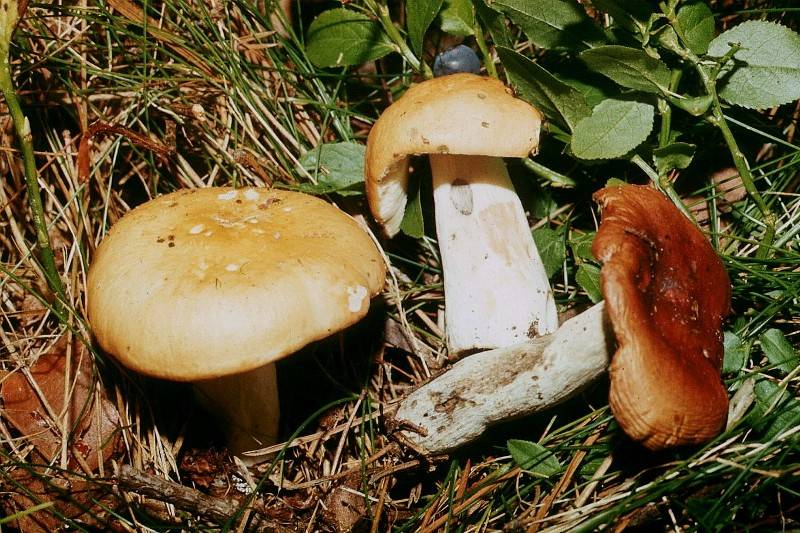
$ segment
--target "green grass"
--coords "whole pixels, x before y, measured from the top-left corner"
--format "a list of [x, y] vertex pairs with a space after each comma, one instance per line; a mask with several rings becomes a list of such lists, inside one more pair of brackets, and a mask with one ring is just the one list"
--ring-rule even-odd
[[[444, 303], [430, 200], [423, 199], [427, 236], [381, 242], [393, 267], [383, 300], [363, 326], [304, 351], [300, 363], [282, 366], [282, 391], [320, 391], [287, 412], [283, 430], [288, 446], [249, 470], [259, 489], [250, 495], [238, 491], [246, 477], [232, 461], [211, 462], [212, 476], [227, 483], [228, 493], [205, 485], [183, 463], [222, 445], [189, 400], [177, 400], [175, 387], [136, 376], [96, 351], [101, 384], [121, 411], [123, 448], [116, 461], [219, 497], [259, 502], [290, 528], [329, 531], [341, 526], [332, 494], [349, 494], [366, 530], [525, 531], [592, 531], [598, 529], [780, 530], [798, 528], [800, 497], [800, 371], [785, 372], [768, 361], [758, 339], [766, 330], [777, 327], [796, 348], [800, 308], [800, 141], [795, 137], [797, 107], [793, 103], [765, 113], [727, 107], [724, 113], [748, 160], [761, 195], [778, 218], [776, 237], [766, 257], [757, 255], [765, 231], [761, 211], [750, 197], [727, 207], [706, 177], [729, 159], [722, 137], [707, 125], [676, 122], [703, 141], [700, 157], [675, 183], [681, 196], [702, 195], [711, 213], [708, 230], [729, 271], [733, 287], [732, 313], [724, 329], [738, 335], [747, 357], [742, 367], [723, 376], [731, 396], [745, 404], [740, 420], [702, 448], [651, 454], [626, 441], [608, 409], [604, 381], [558, 409], [494, 428], [479, 441], [446, 458], [426, 461], [393, 439], [381, 416], [397, 399], [447, 365], [438, 318]], [[94, 248], [117, 219], [144, 200], [179, 188], [246, 184], [297, 189], [315, 178], [297, 166], [303, 153], [323, 142], [364, 141], [370, 126], [388, 102], [419, 77], [397, 54], [379, 60], [377, 70], [316, 69], [304, 54], [302, 23], [289, 38], [275, 34], [259, 2], [121, 1], [31, 5], [12, 47], [13, 71], [24, 111], [31, 121], [46, 216], [68, 302], [58, 311], [28, 250], [36, 242], [20, 163], [5, 107], [0, 112], [2, 147], [0, 193], [1, 370], [18, 372], [68, 332], [86, 339], [84, 281]], [[43, 466], [24, 437], [0, 420], [0, 486], [5, 494], [28, 494], [14, 516], [48, 516], [82, 531], [116, 522], [126, 529], [163, 531], [214, 525], [192, 513], [134, 493], [74, 500], [86, 513], [65, 506], [68, 494], [56, 500], [16, 480], [25, 471], [52, 488], [80, 481], [103, 490], [113, 481], [113, 465], [107, 465], [104, 475], [68, 470], [60, 457]], [[563, 143], [546, 138], [539, 161], [546, 169], [511, 164], [513, 176], [540, 225], [564, 231], [567, 246], [596, 229], [597, 214], [590, 195], [612, 176], [643, 184], [648, 176], [625, 161], [581, 166], [562, 152]], [[75, 165], [80, 132], [95, 120], [121, 126], [175, 148], [174, 155], [161, 156], [121, 135], [100, 134], [94, 140], [89, 181], [81, 182]], [[538, 442], [554, 454], [562, 468], [551, 477], [518, 470], [505, 445], [510, 437]], [[590, 303], [574, 276], [581, 261], [568, 246], [562, 269], [552, 278], [561, 310]], [[798, 27], [793, 8], [775, 8], [764, 2], [741, 1], [732, 6], [713, 5], [718, 17], [765, 17]], [[378, 338], [387, 317], [397, 323], [395, 337], [417, 342], [416, 355]], [[333, 194], [326, 198], [352, 213], [369, 216], [363, 196], [343, 197]], [[149, 22], [131, 16], [131, 8], [147, 9]], [[562, 174], [576, 183], [571, 189], [556, 186]], [[322, 6], [304, 6], [304, 24]], [[544, 53], [544, 61], [559, 63], [560, 55]], [[518, 49], [531, 50], [517, 33]]]

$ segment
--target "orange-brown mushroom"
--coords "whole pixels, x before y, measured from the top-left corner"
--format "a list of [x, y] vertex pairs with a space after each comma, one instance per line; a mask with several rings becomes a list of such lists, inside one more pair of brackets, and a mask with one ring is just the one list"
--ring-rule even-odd
[[593, 197], [602, 206], [602, 222], [593, 245], [594, 255], [602, 261], [601, 284], [618, 343], [610, 368], [610, 406], [621, 427], [630, 437], [651, 449], [704, 443], [723, 430], [726, 421], [728, 400], [720, 375], [723, 352], [721, 324], [729, 310], [731, 290], [729, 279], [723, 265], [704, 235], [662, 194], [650, 187], [627, 185], [602, 189]]

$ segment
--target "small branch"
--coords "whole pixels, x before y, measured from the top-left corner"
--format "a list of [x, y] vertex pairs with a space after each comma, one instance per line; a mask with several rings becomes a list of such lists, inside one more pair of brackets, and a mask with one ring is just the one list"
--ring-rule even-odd
[[105, 134], [109, 133], [123, 136], [127, 138], [134, 144], [154, 152], [163, 157], [173, 154], [175, 152], [175, 148], [136, 132], [127, 127], [98, 121], [90, 125], [87, 131], [82, 134], [77, 158], [78, 180], [81, 184], [86, 183], [89, 179], [91, 162], [90, 149], [94, 139], [99, 134]]
[[[241, 506], [238, 502], [209, 496], [191, 488], [136, 470], [127, 465], [123, 465], [117, 475], [117, 483], [121, 490], [132, 492], [145, 497], [172, 504], [179, 509], [198, 515], [208, 520], [218, 523], [224, 523], [241, 514]], [[290, 533], [294, 531], [271, 520], [262, 519], [257, 521], [257, 531], [274, 531], [280, 533]], [[259, 514], [264, 514], [256, 509]]]
[[[757, 188], [748, 163], [726, 121], [716, 88], [717, 77], [726, 63], [733, 59], [736, 53], [742, 46], [738, 43], [731, 43], [730, 48], [722, 58], [717, 59], [714, 66], [710, 69], [702, 63], [701, 59], [688, 48], [683, 48], [678, 54], [693, 65], [699, 76], [706, 92], [712, 98], [710, 122], [720, 130], [731, 154], [735, 166], [749, 195], [753, 200], [761, 213], [766, 227], [763, 238], [756, 255], [757, 258], [767, 258], [774, 241], [777, 218], [766, 203]], [[673, 7], [662, 5], [662, 10], [667, 17], [671, 25], [683, 42], [687, 42], [679, 24], [676, 23], [676, 16]]]
[[571, 178], [550, 169], [529, 157], [523, 160], [523, 164], [536, 175], [546, 180], [554, 187], [573, 188], [577, 186], [577, 183]]
[[489, 75], [494, 78], [498, 78], [498, 73], [493, 61], [490, 51], [484, 36], [483, 29], [478, 21], [477, 16], [475, 19], [474, 33], [476, 42], [484, 59], [484, 64]]
[[421, 72], [426, 79], [433, 78], [433, 73], [428, 65], [422, 60], [416, 57], [394, 24], [385, 5], [376, 3], [374, 0], [366, 0], [365, 4], [378, 18], [385, 32], [395, 45], [398, 51], [411, 65], [416, 70]]
[[609, 362], [614, 338], [606, 321], [603, 304], [599, 304], [564, 323], [555, 333], [516, 345], [483, 352], [466, 357], [444, 373], [421, 386], [399, 402], [397, 410], [391, 418], [391, 425], [398, 428], [398, 436], [425, 455], [436, 455], [448, 452], [475, 439], [494, 423], [522, 417], [551, 407], [577, 394], [605, 371]]
[[[669, 144], [671, 132], [671, 107], [665, 98], [659, 98], [658, 103], [658, 108], [661, 115], [661, 120], [659, 136], [659, 147], [662, 148]], [[673, 69], [671, 72], [671, 77], [669, 87], [670, 92], [675, 92], [680, 82], [682, 75], [682, 71], [679, 69]]]
[[675, 190], [667, 176], [660, 177], [656, 171], [649, 165], [637, 154], [632, 157], [631, 161], [644, 171], [648, 176], [656, 187], [667, 195], [672, 201], [675, 206], [690, 220], [696, 224], [695, 216], [691, 213]]
[[710, 120], [721, 132], [731, 154], [735, 166], [746, 190], [762, 214], [765, 225], [765, 232], [757, 253], [756, 258], [766, 258], [774, 240], [777, 218], [766, 203], [757, 188], [748, 163], [725, 119], [716, 89], [716, 79], [710, 75], [703, 65], [698, 64], [696, 67], [707, 92], [712, 98], [712, 104], [711, 108], [712, 114]]

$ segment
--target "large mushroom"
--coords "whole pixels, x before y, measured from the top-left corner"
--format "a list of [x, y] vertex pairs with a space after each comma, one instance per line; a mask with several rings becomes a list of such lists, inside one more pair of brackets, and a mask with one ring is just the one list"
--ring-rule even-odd
[[127, 366], [146, 375], [170, 380], [193, 382], [202, 401], [221, 418], [228, 431], [230, 447], [236, 454], [276, 442], [279, 411], [274, 362], [309, 344], [354, 324], [368, 312], [370, 298], [382, 290], [385, 268], [380, 254], [370, 237], [350, 217], [320, 199], [294, 192], [253, 188], [212, 188], [178, 191], [143, 204], [119, 220], [99, 246], [88, 275], [88, 317], [100, 347]]
[[373, 127], [368, 138], [366, 158], [366, 187], [372, 213], [390, 237], [399, 231], [406, 204], [411, 155], [429, 154], [433, 180], [436, 226], [443, 271], [446, 304], [445, 321], [449, 351], [453, 354], [509, 346], [553, 331], [557, 325], [557, 311], [547, 276], [533, 239], [525, 212], [508, 176], [502, 157], [526, 157], [538, 147], [541, 115], [535, 108], [513, 96], [503, 84], [495, 79], [462, 73], [429, 80], [412, 87], [397, 101], [386, 109]]
[[472, 355], [418, 388], [399, 402], [393, 416], [400, 436], [424, 454], [437, 455], [472, 441], [491, 424], [528, 415], [551, 407], [581, 390], [605, 371], [617, 340], [618, 348], [611, 364], [610, 406], [624, 432], [650, 449], [704, 443], [720, 432], [727, 417], [727, 395], [721, 380], [722, 338], [721, 323], [729, 308], [730, 282], [721, 262], [705, 237], [664, 195], [648, 187], [631, 185], [603, 189], [594, 196], [603, 208], [603, 219], [593, 245], [594, 255], [604, 262], [601, 281], [606, 300], [564, 323], [554, 334], [511, 346]]
[[620, 425], [629, 436], [651, 449], [703, 443], [719, 433], [726, 423], [728, 398], [720, 376], [723, 354], [722, 322], [730, 309], [731, 286], [724, 266], [704, 235], [659, 192], [644, 186], [607, 187], [594, 195], [602, 210], [602, 223], [593, 244], [593, 254], [603, 262], [601, 283], [608, 313], [612, 321], [619, 346], [610, 366], [610, 406]]

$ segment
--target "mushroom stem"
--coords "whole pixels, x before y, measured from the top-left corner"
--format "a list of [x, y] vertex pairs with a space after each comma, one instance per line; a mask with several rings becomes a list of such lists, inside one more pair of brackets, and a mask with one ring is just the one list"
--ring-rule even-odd
[[479, 353], [460, 360], [449, 370], [418, 388], [401, 401], [393, 417], [395, 426], [404, 428], [399, 434], [427, 456], [446, 453], [475, 439], [492, 424], [525, 416], [551, 407], [573, 396], [606, 371], [613, 350], [614, 336], [606, 316], [603, 303], [598, 304], [567, 321], [554, 333], [524, 343]]
[[247, 372], [206, 380], [194, 382], [195, 395], [201, 405], [217, 417], [225, 432], [231, 452], [247, 463], [257, 461], [247, 457], [244, 452], [262, 448], [278, 442], [279, 403], [275, 363], [269, 363], [263, 366]]
[[511, 182], [503, 160], [498, 157], [431, 154], [430, 161], [433, 178], [436, 225], [444, 277], [447, 340], [451, 354], [513, 345], [556, 330], [557, 313], [553, 296], [545, 270], [534, 242], [524, 210]]

